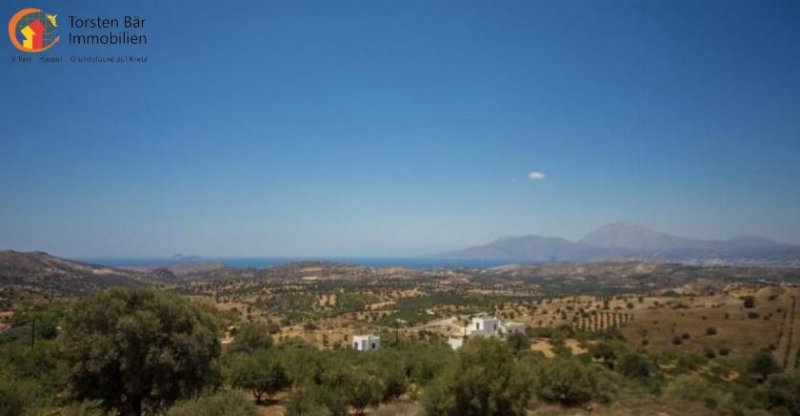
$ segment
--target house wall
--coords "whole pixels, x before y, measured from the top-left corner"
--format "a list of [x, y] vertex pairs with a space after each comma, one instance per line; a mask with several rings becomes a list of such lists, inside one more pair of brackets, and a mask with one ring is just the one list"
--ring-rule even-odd
[[499, 332], [500, 328], [500, 323], [497, 319], [491, 318], [478, 317], [472, 319], [468, 328], [468, 334], [472, 335], [481, 336], [491, 336], [495, 335]]
[[375, 350], [380, 348], [380, 337], [374, 336], [357, 336], [353, 338], [352, 344], [353, 348], [359, 351], [366, 351]]

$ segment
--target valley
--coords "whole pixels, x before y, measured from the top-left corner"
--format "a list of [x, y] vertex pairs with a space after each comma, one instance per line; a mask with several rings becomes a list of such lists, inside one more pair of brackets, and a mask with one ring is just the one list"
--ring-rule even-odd
[[[220, 328], [217, 341], [231, 358], [244, 328], [258, 328], [278, 350], [300, 343], [321, 354], [337, 356], [351, 350], [353, 340], [368, 333], [379, 337], [382, 347], [375, 357], [414, 348], [421, 360], [430, 348], [448, 352], [448, 362], [487, 339], [523, 346], [535, 360], [586, 360], [608, 366], [614, 376], [613, 360], [636, 353], [665, 392], [689, 376], [709, 378], [718, 393], [753, 381], [747, 374], [754, 358], [766, 352], [780, 373], [798, 374], [800, 359], [800, 320], [796, 319], [800, 271], [790, 268], [711, 266], [650, 262], [561, 263], [530, 265], [509, 265], [485, 268], [453, 267], [414, 269], [399, 267], [372, 267], [323, 261], [305, 261], [260, 268], [232, 268], [216, 263], [171, 264], [123, 269], [85, 264], [38, 253], [4, 252], [0, 266], [0, 344], [29, 339], [31, 317], [38, 316], [40, 329], [54, 324], [82, 299], [118, 286], [140, 287], [184, 299], [213, 311]], [[636, 385], [629, 382], [610, 399], [590, 395], [587, 403], [599, 413], [632, 414], [668, 409], [693, 409], [694, 413], [748, 410], [729, 401], [705, 406], [686, 395], [660, 392], [645, 404], [637, 402]], [[369, 414], [421, 414], [428, 407], [423, 396], [427, 382], [420, 380], [398, 397], [367, 406]], [[482, 315], [523, 329], [520, 341], [512, 333], [475, 337], [469, 323]], [[291, 414], [291, 392], [278, 389], [275, 401], [257, 404], [262, 414]], [[553, 401], [542, 396], [527, 404], [528, 414], [562, 414]], [[54, 325], [50, 337], [60, 338]], [[623, 412], [619, 406], [637, 409]]]

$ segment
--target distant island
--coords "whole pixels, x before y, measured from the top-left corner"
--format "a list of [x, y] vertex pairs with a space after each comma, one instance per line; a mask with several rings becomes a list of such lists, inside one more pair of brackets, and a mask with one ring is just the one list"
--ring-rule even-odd
[[174, 263], [195, 263], [204, 262], [204, 259], [202, 257], [194, 255], [184, 255], [180, 253], [176, 253], [169, 259]]

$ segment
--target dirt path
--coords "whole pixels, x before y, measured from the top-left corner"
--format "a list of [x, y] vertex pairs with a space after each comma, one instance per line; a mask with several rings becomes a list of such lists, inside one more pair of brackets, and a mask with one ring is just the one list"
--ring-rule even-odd
[[454, 325], [457, 321], [457, 318], [453, 317], [449, 317], [451, 318], [447, 318], [429, 322], [424, 324], [409, 328], [409, 330], [415, 331], [419, 331], [419, 330], [437, 327], [441, 327], [450, 326]]

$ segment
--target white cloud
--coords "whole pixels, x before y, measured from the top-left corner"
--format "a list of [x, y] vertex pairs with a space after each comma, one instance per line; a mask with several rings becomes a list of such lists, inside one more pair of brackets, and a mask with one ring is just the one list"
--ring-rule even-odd
[[533, 171], [528, 174], [528, 178], [533, 181], [539, 181], [544, 180], [546, 176], [544, 172], [538, 171]]

